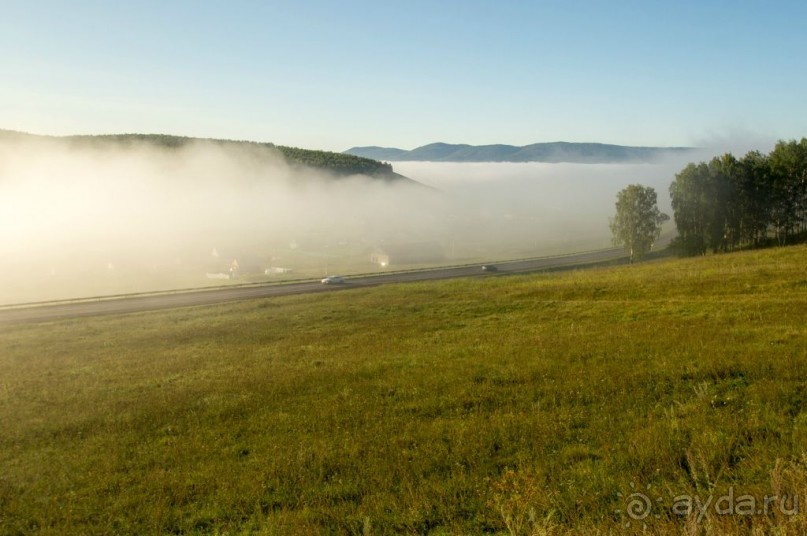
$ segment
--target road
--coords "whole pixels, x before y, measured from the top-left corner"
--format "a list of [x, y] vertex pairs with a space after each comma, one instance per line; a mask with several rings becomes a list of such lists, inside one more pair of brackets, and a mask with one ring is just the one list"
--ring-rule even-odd
[[69, 318], [129, 313], [194, 306], [269, 297], [360, 288], [385, 284], [479, 276], [489, 277], [499, 275], [549, 270], [614, 261], [625, 257], [624, 250], [613, 248], [568, 255], [496, 263], [498, 271], [494, 273], [482, 272], [480, 264], [473, 265], [349, 277], [344, 285], [324, 285], [318, 282], [306, 282], [283, 284], [272, 284], [242, 287], [223, 287], [211, 289], [121, 297], [101, 298], [8, 307], [0, 307], [0, 325], [54, 321]]

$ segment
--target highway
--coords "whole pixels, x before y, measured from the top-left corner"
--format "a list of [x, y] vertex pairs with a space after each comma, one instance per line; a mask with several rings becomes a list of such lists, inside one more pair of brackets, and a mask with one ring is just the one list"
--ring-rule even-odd
[[611, 248], [601, 250], [558, 256], [499, 262], [495, 263], [497, 272], [483, 272], [480, 264], [346, 277], [346, 283], [339, 285], [323, 285], [319, 281], [281, 284], [271, 284], [237, 287], [221, 287], [210, 289], [103, 298], [0, 307], [0, 325], [46, 322], [70, 318], [131, 313], [156, 310], [195, 306], [277, 296], [334, 291], [375, 286], [384, 284], [468, 277], [489, 277], [508, 274], [523, 273], [588, 265], [615, 261], [626, 257], [623, 249]]

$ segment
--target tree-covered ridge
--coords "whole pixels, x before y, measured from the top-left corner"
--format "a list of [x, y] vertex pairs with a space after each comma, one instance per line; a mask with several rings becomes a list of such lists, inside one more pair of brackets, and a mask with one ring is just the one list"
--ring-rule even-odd
[[708, 251], [719, 252], [750, 246], [760, 246], [772, 241], [781, 245], [803, 239], [807, 233], [807, 137], [798, 141], [780, 141], [767, 156], [755, 150], [738, 159], [729, 153], [698, 164], [691, 163], [678, 173], [670, 187], [670, 192], [675, 223], [679, 234], [672, 245], [685, 255], [704, 254]]
[[[249, 145], [268, 148], [280, 152], [289, 164], [309, 167], [327, 171], [339, 176], [358, 175], [380, 176], [393, 175], [393, 170], [391, 165], [367, 158], [340, 153], [325, 151], [304, 149], [259, 142], [212, 139], [205, 139], [205, 141], [223, 145]], [[156, 134], [125, 134], [121, 135], [97, 136], [84, 137], [75, 135], [74, 139], [93, 138], [113, 141], [119, 143], [145, 142], [168, 148], [177, 148], [199, 140], [195, 138]]]
[[128, 146], [138, 144], [147, 144], [170, 149], [177, 149], [199, 141], [225, 146], [245, 146], [262, 148], [275, 154], [279, 152], [291, 166], [303, 166], [325, 171], [336, 176], [364, 175], [392, 180], [405, 178], [393, 172], [392, 165], [371, 159], [342, 153], [305, 149], [241, 140], [207, 139], [159, 134], [78, 135], [62, 137], [38, 136], [17, 132], [0, 130], [0, 139], [48, 138], [64, 140], [71, 143], [95, 145], [100, 144], [114, 144], [120, 146]]
[[360, 157], [343, 153], [304, 149], [284, 146], [274, 146], [281, 152], [288, 162], [315, 168], [327, 170], [338, 175], [355, 175], [384, 176], [393, 174], [392, 164], [380, 162], [369, 158]]

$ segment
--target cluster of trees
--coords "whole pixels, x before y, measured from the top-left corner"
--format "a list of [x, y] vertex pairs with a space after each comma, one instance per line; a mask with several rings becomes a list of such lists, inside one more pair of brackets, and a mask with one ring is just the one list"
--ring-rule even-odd
[[709, 163], [690, 164], [677, 174], [669, 189], [678, 235], [671, 245], [683, 255], [700, 255], [709, 251], [722, 252], [744, 247], [764, 245], [772, 240], [781, 245], [788, 243], [807, 232], [807, 137], [798, 142], [788, 142], [780, 141], [770, 153], [750, 152], [740, 159], [728, 154], [712, 159]]
[[[698, 164], [690, 163], [676, 175], [670, 187], [671, 202], [678, 234], [670, 246], [681, 255], [703, 255], [710, 250], [715, 253], [747, 247], [757, 247], [771, 243], [782, 245], [807, 238], [807, 137], [799, 141], [780, 141], [770, 153], [750, 152], [738, 159], [729, 153]], [[625, 247], [630, 253], [632, 262], [649, 251], [660, 233], [661, 225], [669, 218], [657, 210], [655, 189], [633, 184], [617, 194], [616, 216], [610, 221], [614, 244]]]

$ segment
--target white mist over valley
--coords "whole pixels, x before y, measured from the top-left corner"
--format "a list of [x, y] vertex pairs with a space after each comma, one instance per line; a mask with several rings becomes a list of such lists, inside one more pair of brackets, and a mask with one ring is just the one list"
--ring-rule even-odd
[[279, 153], [262, 146], [197, 141], [181, 147], [167, 148], [145, 143], [116, 144], [106, 143], [69, 144], [53, 138], [28, 137], [0, 143], [0, 253], [7, 271], [0, 293], [0, 304], [16, 303], [239, 283], [266, 282], [319, 277], [331, 273], [351, 274], [511, 259], [610, 247], [608, 219], [612, 216], [616, 191], [633, 182], [656, 187], [662, 210], [669, 211], [667, 187], [685, 160], [650, 164], [459, 163], [396, 162], [393, 170], [413, 180], [384, 180], [363, 176], [335, 177], [323, 171], [289, 164]]

